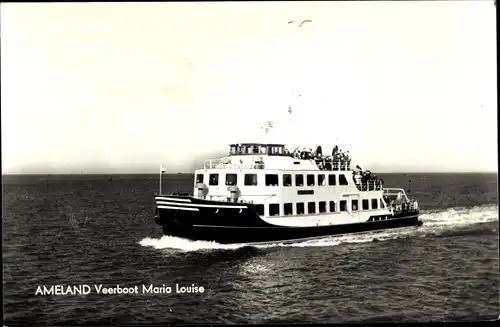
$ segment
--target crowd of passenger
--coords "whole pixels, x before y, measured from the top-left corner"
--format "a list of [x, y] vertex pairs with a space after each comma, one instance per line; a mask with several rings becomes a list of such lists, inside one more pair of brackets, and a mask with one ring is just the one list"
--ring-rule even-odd
[[377, 190], [381, 189], [383, 185], [383, 180], [378, 178], [375, 174], [368, 170], [362, 170], [362, 168], [358, 165], [354, 171], [353, 177], [354, 181], [357, 186], [367, 186], [367, 188], [373, 188]]
[[322, 147], [318, 146], [314, 152], [311, 148], [307, 149], [305, 147], [301, 149], [298, 147], [294, 150], [290, 152], [287, 148], [285, 151], [285, 153], [297, 159], [303, 159], [334, 161], [339, 161], [350, 162], [351, 160], [349, 156], [349, 151], [340, 150], [338, 146], [334, 147], [332, 151], [331, 156], [323, 155]]

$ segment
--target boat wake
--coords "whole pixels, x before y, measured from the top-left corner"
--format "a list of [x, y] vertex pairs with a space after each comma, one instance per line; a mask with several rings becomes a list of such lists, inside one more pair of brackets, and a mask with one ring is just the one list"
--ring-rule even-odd
[[168, 236], [164, 236], [160, 238], [145, 238], [138, 243], [142, 246], [151, 247], [155, 249], [170, 249], [185, 252], [220, 249], [225, 250], [231, 250], [250, 246], [260, 248], [265, 248], [281, 246], [284, 247], [317, 247], [332, 246], [349, 243], [364, 243], [376, 241], [382, 241], [413, 237], [423, 237], [441, 235], [468, 226], [491, 222], [498, 221], [498, 205], [485, 205], [468, 208], [450, 208], [442, 210], [422, 213], [420, 218], [423, 222], [423, 226], [417, 228], [413, 227], [368, 232], [335, 236], [328, 236], [324, 238], [293, 243], [287, 243], [259, 244], [255, 245], [249, 244], [220, 244], [215, 242], [199, 241], [192, 241], [180, 238]]

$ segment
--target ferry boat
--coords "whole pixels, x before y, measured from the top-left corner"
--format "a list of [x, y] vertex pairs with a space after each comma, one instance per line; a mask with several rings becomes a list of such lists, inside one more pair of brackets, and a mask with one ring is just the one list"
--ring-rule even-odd
[[403, 188], [385, 188], [381, 179], [358, 166], [351, 168], [351, 159], [335, 146], [330, 155], [323, 155], [321, 145], [315, 150], [289, 151], [284, 144], [256, 143], [230, 144], [229, 156], [206, 160], [202, 169], [196, 169], [192, 194], [175, 193], [165, 194], [155, 194], [156, 210], [155, 223], [163, 227], [163, 234], [192, 240], [213, 241], [223, 244], [243, 243], [248, 244], [297, 242], [334, 235], [422, 225], [417, 201], [409, 199]]

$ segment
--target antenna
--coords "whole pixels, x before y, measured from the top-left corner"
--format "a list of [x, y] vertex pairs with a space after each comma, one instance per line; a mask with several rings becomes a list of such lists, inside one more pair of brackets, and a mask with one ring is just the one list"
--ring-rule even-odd
[[[300, 93], [297, 95], [294, 88], [295, 88], [295, 85], [292, 85], [292, 104], [289, 106], [288, 111], [288, 112], [291, 116], [292, 112], [292, 108], [297, 102], [302, 95]], [[288, 21], [288, 25], [291, 25], [298, 26], [298, 28], [301, 28], [304, 24], [308, 23], [312, 23], [312, 20], [310, 19], [304, 19], [306, 20], [298, 21], [292, 20]], [[297, 80], [296, 79], [293, 83], [297, 82]]]

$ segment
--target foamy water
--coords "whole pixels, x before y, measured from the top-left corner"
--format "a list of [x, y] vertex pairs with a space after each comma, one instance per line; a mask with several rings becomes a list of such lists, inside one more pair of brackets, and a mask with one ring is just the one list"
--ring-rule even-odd
[[139, 242], [140, 245], [157, 249], [168, 249], [179, 250], [185, 252], [218, 249], [236, 249], [247, 246], [252, 246], [257, 248], [282, 247], [316, 247], [333, 246], [348, 243], [362, 243], [371, 242], [375, 240], [382, 241], [390, 240], [409, 237], [425, 237], [429, 235], [434, 235], [460, 227], [476, 224], [498, 221], [498, 205], [487, 205], [468, 208], [450, 208], [434, 212], [427, 213], [423, 213], [420, 217], [424, 224], [420, 227], [410, 227], [387, 230], [365, 232], [361, 233], [332, 236], [328, 236], [324, 238], [294, 243], [279, 243], [258, 245], [244, 244], [220, 244], [215, 242], [199, 241], [193, 241], [176, 237], [166, 236], [159, 238], [145, 238]]

